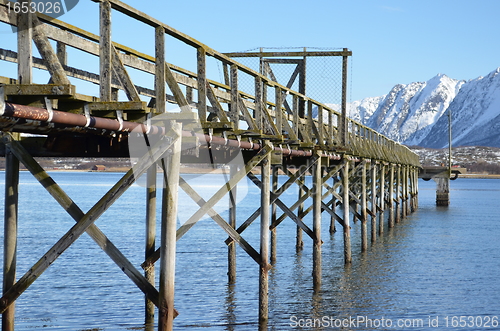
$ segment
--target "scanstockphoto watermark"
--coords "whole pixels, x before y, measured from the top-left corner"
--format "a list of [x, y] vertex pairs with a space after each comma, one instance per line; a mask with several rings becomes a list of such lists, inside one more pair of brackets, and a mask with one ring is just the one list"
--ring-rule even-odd
[[[76, 7], [79, 1], [80, 0], [19, 0], [17, 1], [6, 1], [6, 5], [8, 14], [26, 15], [35, 14], [41, 14], [46, 15], [43, 19], [49, 20], [57, 18], [63, 15]], [[19, 31], [18, 27], [12, 25], [12, 31], [17, 32]]]
[[352, 329], [410, 329], [433, 328], [439, 329], [448, 328], [454, 328], [497, 329], [499, 325], [499, 317], [487, 315], [469, 316], [432, 316], [430, 315], [423, 318], [388, 318], [383, 316], [376, 318], [365, 316], [352, 316], [341, 318], [330, 316], [324, 316], [320, 318], [300, 318], [296, 316], [291, 316], [289, 326], [292, 328], [334, 328], [343, 329], [347, 328]]
[[383, 329], [392, 328], [421, 328], [427, 325], [425, 319], [418, 318], [414, 319], [394, 319], [383, 317], [375, 318], [371, 318], [367, 316], [361, 316], [341, 318], [330, 316], [324, 316], [320, 318], [300, 318], [296, 316], [291, 316], [289, 325], [293, 328], [338, 328], [358, 328], [362, 329], [371, 328], [379, 328]]

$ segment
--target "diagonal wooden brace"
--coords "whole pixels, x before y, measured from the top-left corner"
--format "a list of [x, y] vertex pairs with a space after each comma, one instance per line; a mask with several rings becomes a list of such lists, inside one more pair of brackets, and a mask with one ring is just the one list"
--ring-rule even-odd
[[[9, 144], [10, 149], [13, 153], [26, 167], [32, 174], [49, 193], [77, 223], [85, 216], [84, 212], [75, 203], [37, 162], [24, 148], [18, 141], [12, 140]], [[91, 224], [86, 231], [90, 236], [99, 246], [117, 265], [156, 306], [158, 306], [158, 291], [148, 281], [119, 250], [104, 234], [95, 224]]]
[[[64, 235], [44, 254], [40, 260], [36, 263], [17, 281], [15, 285], [8, 290], [0, 300], [0, 313], [3, 313], [35, 280], [68, 248], [123, 194], [135, 181], [141, 175], [150, 167], [158, 161], [167, 151], [171, 144], [170, 139], [162, 139], [153, 147], [149, 150], [149, 157], [141, 158], [139, 162], [122, 177], [79, 221]], [[179, 136], [175, 136], [170, 132], [174, 139], [179, 139]], [[8, 144], [10, 139], [8, 135], [6, 143]]]

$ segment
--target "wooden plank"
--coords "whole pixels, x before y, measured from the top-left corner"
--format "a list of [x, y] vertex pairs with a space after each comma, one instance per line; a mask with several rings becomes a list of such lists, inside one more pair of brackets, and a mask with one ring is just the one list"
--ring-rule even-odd
[[345, 49], [342, 51], [311, 51], [289, 52], [245, 52], [223, 53], [229, 57], [292, 57], [297, 56], [295, 57], [312, 56], [352, 56], [352, 52]]
[[47, 84], [42, 85], [38, 84], [11, 84], [7, 85], [4, 85], [6, 95], [15, 95], [38, 96], [49, 96], [53, 97], [60, 96], [72, 96], [76, 93], [75, 90], [75, 86], [71, 85]]
[[[163, 140], [149, 150], [148, 157], [144, 157], [117, 182], [84, 216], [43, 255], [41, 259], [30, 268], [16, 283], [11, 289], [6, 292], [0, 300], [0, 313], [3, 313], [32, 283], [71, 245], [122, 195], [136, 180], [144, 172], [154, 163], [164, 155], [170, 144]], [[171, 132], [170, 136], [175, 137]]]

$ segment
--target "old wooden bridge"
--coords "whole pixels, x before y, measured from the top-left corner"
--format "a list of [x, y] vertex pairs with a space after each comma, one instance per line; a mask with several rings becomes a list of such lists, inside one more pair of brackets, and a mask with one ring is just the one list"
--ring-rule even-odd
[[[392, 227], [417, 207], [418, 157], [407, 148], [346, 117], [347, 65], [351, 52], [347, 49], [324, 52], [263, 52], [240, 54], [223, 54], [117, 0], [94, 0], [100, 11], [100, 34], [96, 35], [42, 14], [17, 14], [9, 9], [7, 0], [0, 0], [0, 24], [17, 27], [17, 50], [0, 48], [0, 60], [17, 64], [17, 77], [0, 77], [0, 124], [6, 155], [3, 293], [0, 302], [3, 330], [14, 330], [14, 303], [60, 255], [86, 231], [108, 255], [146, 297], [146, 325], [154, 325], [156, 312], [158, 330], [172, 330], [175, 316], [179, 313], [174, 308], [176, 243], [206, 213], [228, 234], [222, 239], [228, 246], [228, 283], [236, 280], [236, 247], [244, 250], [255, 262], [255, 271], [259, 273], [258, 318], [264, 330], [268, 316], [268, 272], [276, 258], [277, 229], [282, 222], [291, 221], [297, 224], [297, 250], [305, 239], [313, 242], [313, 286], [317, 291], [321, 286], [322, 260], [322, 241], [321, 224], [326, 216], [333, 232], [337, 222], [343, 233], [345, 264], [352, 262], [351, 237], [351, 222], [360, 220], [362, 251], [384, 233], [384, 224]], [[16, 245], [18, 217], [19, 161], [23, 164], [76, 222], [29, 270], [16, 270]], [[83, 157], [105, 156], [130, 157], [129, 142], [133, 134], [142, 136], [145, 143], [137, 162], [86, 214], [33, 158], [38, 156]], [[148, 176], [147, 208], [144, 212], [145, 241], [143, 270], [132, 264], [94, 223], [143, 172]], [[333, 56], [342, 58], [342, 90], [341, 111], [336, 111], [307, 96], [305, 87], [306, 57]], [[180, 170], [181, 163], [218, 164], [231, 169], [228, 181], [206, 201], [184, 180]], [[155, 54], [148, 54], [111, 40], [112, 13], [116, 11], [149, 27], [154, 38]], [[261, 206], [245, 221], [238, 216], [238, 205], [232, 204], [227, 220], [213, 209], [223, 197], [235, 202], [236, 184], [247, 177], [261, 190]], [[190, 71], [168, 62], [165, 37], [173, 38], [194, 50], [196, 70]], [[292, 90], [289, 84], [277, 82], [267, 63], [277, 60], [297, 65], [290, 82], [299, 77], [299, 91]], [[183, 226], [177, 227], [177, 199], [179, 186], [200, 206]], [[68, 55], [79, 52], [99, 60], [99, 72], [91, 72], [68, 65]], [[161, 233], [155, 234], [157, 167], [163, 169], [165, 186], [158, 190], [162, 197]], [[260, 227], [260, 247], [253, 247], [245, 239], [245, 229], [255, 221]], [[154, 87], [140, 86], [133, 82], [132, 70], [154, 76]], [[207, 77], [208, 60], [217, 62], [225, 72], [220, 82]], [[284, 190], [299, 187], [296, 203], [288, 206], [279, 199]], [[239, 63], [237, 56], [258, 57], [263, 65], [257, 71]], [[78, 94], [81, 81], [99, 86], [99, 95]], [[50, 73], [50, 82], [34, 82], [33, 67]], [[242, 80], [252, 81], [252, 93], [241, 89]], [[288, 178], [285, 184], [278, 188], [278, 173]], [[304, 217], [311, 214], [312, 224], [305, 224]], [[233, 162], [237, 155], [242, 156], [242, 165]], [[168, 111], [173, 104], [181, 111]], [[312, 205], [304, 205], [311, 197]]]

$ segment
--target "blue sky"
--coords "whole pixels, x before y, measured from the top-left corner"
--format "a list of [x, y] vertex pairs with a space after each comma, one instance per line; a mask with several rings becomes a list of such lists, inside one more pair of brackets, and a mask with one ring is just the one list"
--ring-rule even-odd
[[[348, 48], [354, 52], [350, 66], [350, 101], [385, 94], [396, 84], [428, 80], [437, 74], [442, 73], [456, 79], [473, 79], [487, 74], [500, 66], [500, 45], [498, 41], [500, 1], [494, 0], [462, 1], [453, 0], [388, 1], [266, 0], [255, 0], [250, 2], [221, 0], [168, 1], [148, 0], [136, 1], [124, 0], [129, 4], [178, 30], [187, 34], [220, 52], [242, 51], [259, 47], [291, 47]], [[154, 56], [153, 32], [151, 28], [146, 28], [114, 12], [113, 40], [142, 50]], [[98, 34], [98, 4], [87, 0], [80, 0], [78, 6], [60, 19]], [[190, 67], [195, 63], [191, 50], [178, 43], [167, 40], [167, 61]], [[7, 35], [2, 33], [0, 39]]]

